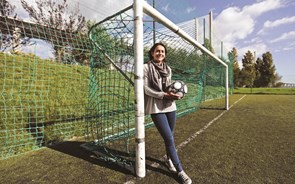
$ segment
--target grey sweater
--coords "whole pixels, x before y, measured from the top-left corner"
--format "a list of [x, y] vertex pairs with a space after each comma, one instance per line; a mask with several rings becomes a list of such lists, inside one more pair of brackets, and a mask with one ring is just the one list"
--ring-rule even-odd
[[[172, 101], [172, 103], [166, 103], [166, 100], [162, 98], [164, 97], [164, 91], [157, 91], [151, 88], [151, 84], [149, 68], [148, 64], [144, 64], [144, 83], [145, 101], [145, 115], [159, 113], [171, 112], [176, 110], [176, 105], [175, 101]], [[168, 69], [170, 70], [170, 75], [167, 79], [167, 83], [170, 84], [171, 82], [172, 72], [170, 67], [168, 65]]]

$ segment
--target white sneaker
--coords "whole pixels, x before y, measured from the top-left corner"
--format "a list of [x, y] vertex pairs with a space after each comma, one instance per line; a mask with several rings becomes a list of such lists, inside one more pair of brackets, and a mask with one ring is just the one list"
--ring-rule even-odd
[[173, 172], [177, 172], [177, 171], [171, 159], [168, 159], [166, 162], [166, 164], [168, 168], [169, 171]]
[[191, 184], [192, 182], [191, 178], [183, 171], [182, 171], [178, 173], [178, 176], [182, 183], [183, 184]]

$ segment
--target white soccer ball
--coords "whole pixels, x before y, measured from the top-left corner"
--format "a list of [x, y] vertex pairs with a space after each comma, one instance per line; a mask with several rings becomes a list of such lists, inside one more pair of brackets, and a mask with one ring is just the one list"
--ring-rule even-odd
[[168, 92], [172, 92], [178, 95], [182, 98], [185, 96], [186, 93], [187, 95], [188, 89], [187, 85], [182, 81], [178, 80], [176, 81], [175, 81], [169, 85], [167, 90]]

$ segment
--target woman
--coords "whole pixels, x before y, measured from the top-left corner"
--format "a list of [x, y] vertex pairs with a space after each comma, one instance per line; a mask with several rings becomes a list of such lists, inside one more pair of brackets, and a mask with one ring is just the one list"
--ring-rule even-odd
[[192, 181], [183, 170], [176, 151], [173, 134], [176, 121], [176, 105], [175, 100], [181, 99], [178, 95], [170, 92], [166, 92], [165, 90], [171, 82], [171, 78], [172, 74], [171, 68], [167, 64], [165, 58], [166, 58], [167, 50], [164, 44], [160, 43], [155, 43], [157, 44], [153, 45], [149, 52], [149, 57], [150, 61], [144, 65], [144, 74], [145, 106], [145, 115], [150, 114], [153, 121], [164, 141], [166, 150], [167, 157], [167, 161], [166, 163], [170, 171], [177, 172], [178, 176], [183, 183], [188, 184], [192, 183]]

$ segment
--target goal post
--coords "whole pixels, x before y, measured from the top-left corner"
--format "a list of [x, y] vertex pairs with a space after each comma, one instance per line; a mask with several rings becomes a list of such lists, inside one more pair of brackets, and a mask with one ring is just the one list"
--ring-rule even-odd
[[136, 160], [135, 158], [136, 164], [135, 163], [136, 170], [136, 175], [139, 177], [145, 177], [146, 173], [145, 164], [145, 141], [144, 112], [144, 75], [143, 62], [144, 58], [143, 35], [143, 0], [134, 0], [134, 47], [135, 45], [134, 52], [135, 67], [134, 70], [135, 104], [135, 131], [136, 153]]
[[144, 124], [144, 106], [143, 75], [143, 62], [144, 58], [143, 53], [144, 48], [143, 45], [143, 12], [150, 16], [159, 23], [163, 24], [166, 27], [197, 48], [211, 57], [216, 61], [222, 64], [225, 68], [225, 98], [225, 109], [228, 110], [229, 106], [228, 73], [228, 65], [215, 55], [190, 36], [171, 21], [143, 0], [134, 0], [133, 6], [134, 16], [134, 45], [135, 69], [134, 73], [135, 75], [134, 79], [135, 83], [135, 95], [136, 99], [135, 116], [135, 128], [136, 136], [135, 134], [136, 148], [136, 173], [138, 177], [145, 177], [146, 174], [145, 169], [145, 157]]

